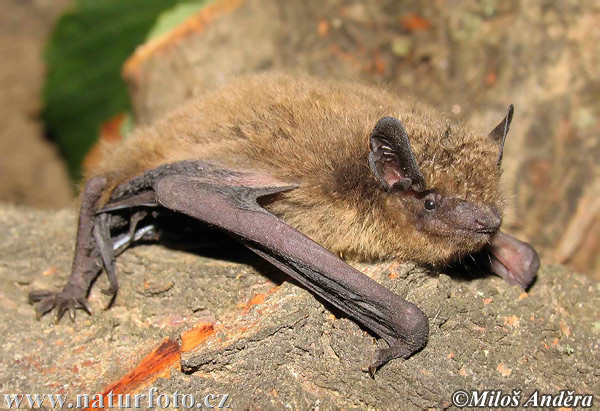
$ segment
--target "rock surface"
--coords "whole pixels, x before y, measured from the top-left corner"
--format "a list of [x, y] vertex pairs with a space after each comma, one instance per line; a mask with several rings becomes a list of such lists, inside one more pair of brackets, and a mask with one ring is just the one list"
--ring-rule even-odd
[[[523, 400], [536, 389], [545, 394], [567, 389], [599, 397], [600, 284], [560, 266], [543, 266], [536, 283], [527, 294], [495, 277], [484, 277], [475, 273], [459, 278], [396, 262], [354, 265], [395, 292], [418, 304], [430, 318], [431, 334], [428, 346], [408, 361], [393, 361], [381, 369], [373, 380], [362, 370], [385, 344], [319, 301], [233, 242], [196, 254], [153, 246], [141, 246], [127, 251], [117, 260], [121, 288], [112, 308], [103, 310], [109, 300], [99, 291], [108, 285], [102, 276], [92, 289], [90, 298], [93, 318], [80, 311], [74, 324], [65, 318], [56, 326], [48, 315], [36, 322], [33, 307], [27, 304], [27, 291], [38, 288], [59, 289], [68, 277], [75, 235], [76, 214], [70, 210], [53, 212], [0, 205], [0, 309], [2, 338], [0, 393], [45, 393], [92, 394], [104, 392], [146, 392], [151, 385], [161, 393], [229, 394], [228, 403], [235, 407], [319, 407], [327, 409], [342, 407], [448, 407], [455, 389], [522, 390]], [[148, 358], [157, 353], [165, 355], [171, 346], [177, 353], [167, 365], [156, 365], [148, 371]], [[188, 337], [201, 328], [210, 331], [195, 342]]]

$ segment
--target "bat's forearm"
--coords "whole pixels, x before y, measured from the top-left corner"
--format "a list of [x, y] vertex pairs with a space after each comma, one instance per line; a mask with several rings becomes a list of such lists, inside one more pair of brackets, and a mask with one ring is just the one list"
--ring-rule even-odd
[[101, 263], [98, 264], [98, 256], [96, 244], [93, 238], [95, 216], [98, 201], [106, 185], [106, 178], [97, 176], [90, 179], [87, 183], [83, 191], [78, 225], [76, 247], [73, 262], [71, 276], [68, 283], [72, 287], [76, 288], [85, 295], [94, 279], [102, 267]]
[[243, 180], [232, 182], [209, 182], [201, 176], [196, 178], [182, 175], [172, 175], [162, 178], [156, 185], [157, 201], [165, 207], [194, 217], [217, 226], [238, 237], [254, 251], [287, 273], [311, 291], [325, 299], [386, 340], [391, 347], [381, 352], [371, 368], [371, 372], [391, 359], [400, 357], [407, 358], [426, 345], [428, 338], [428, 319], [420, 309], [353, 268], [324, 248], [292, 227], [260, 207], [255, 200], [260, 195], [290, 189], [286, 187], [264, 187], [258, 188], [238, 185]]

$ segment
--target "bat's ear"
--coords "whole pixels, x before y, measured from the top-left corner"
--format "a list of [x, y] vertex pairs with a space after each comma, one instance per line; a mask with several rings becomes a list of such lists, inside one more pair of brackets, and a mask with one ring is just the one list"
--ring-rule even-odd
[[507, 134], [509, 130], [512, 120], [514, 112], [514, 106], [511, 104], [508, 109], [508, 111], [504, 119], [491, 131], [489, 135], [492, 139], [500, 144], [499, 152], [497, 161], [497, 165], [500, 166], [502, 160], [503, 154], [503, 150]]
[[405, 128], [398, 119], [391, 117], [385, 117], [377, 122], [370, 136], [370, 146], [371, 150], [368, 157], [369, 165], [374, 174], [387, 191], [395, 187], [405, 190], [410, 189], [421, 192], [426, 188], [425, 180], [415, 160]]

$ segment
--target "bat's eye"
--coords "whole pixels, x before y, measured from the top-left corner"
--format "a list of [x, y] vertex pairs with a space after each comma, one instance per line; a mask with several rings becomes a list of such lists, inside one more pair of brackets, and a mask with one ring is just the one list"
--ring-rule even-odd
[[430, 211], [435, 209], [436, 208], [436, 204], [434, 200], [428, 199], [427, 198], [424, 202], [425, 209]]

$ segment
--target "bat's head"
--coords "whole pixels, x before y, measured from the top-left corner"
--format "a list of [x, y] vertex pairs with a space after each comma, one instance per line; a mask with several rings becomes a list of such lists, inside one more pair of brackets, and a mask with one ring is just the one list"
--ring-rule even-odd
[[[506, 116], [487, 136], [468, 136], [466, 131], [458, 127], [453, 131], [449, 126], [442, 135], [419, 144], [419, 162], [413, 152], [406, 129], [400, 121], [392, 117], [385, 117], [378, 121], [370, 136], [370, 152], [368, 158], [370, 169], [382, 186], [386, 219], [402, 221], [404, 238], [407, 244], [396, 244], [406, 254], [406, 245], [410, 245], [411, 258], [433, 263], [449, 261], [477, 251], [488, 244], [493, 244], [502, 222], [502, 201], [499, 183], [501, 162], [504, 142], [512, 119], [513, 108], [511, 105]], [[508, 272], [513, 271], [515, 276], [527, 271], [526, 276], [531, 276], [528, 259], [535, 259], [530, 250], [511, 243], [518, 249], [510, 254]]]

